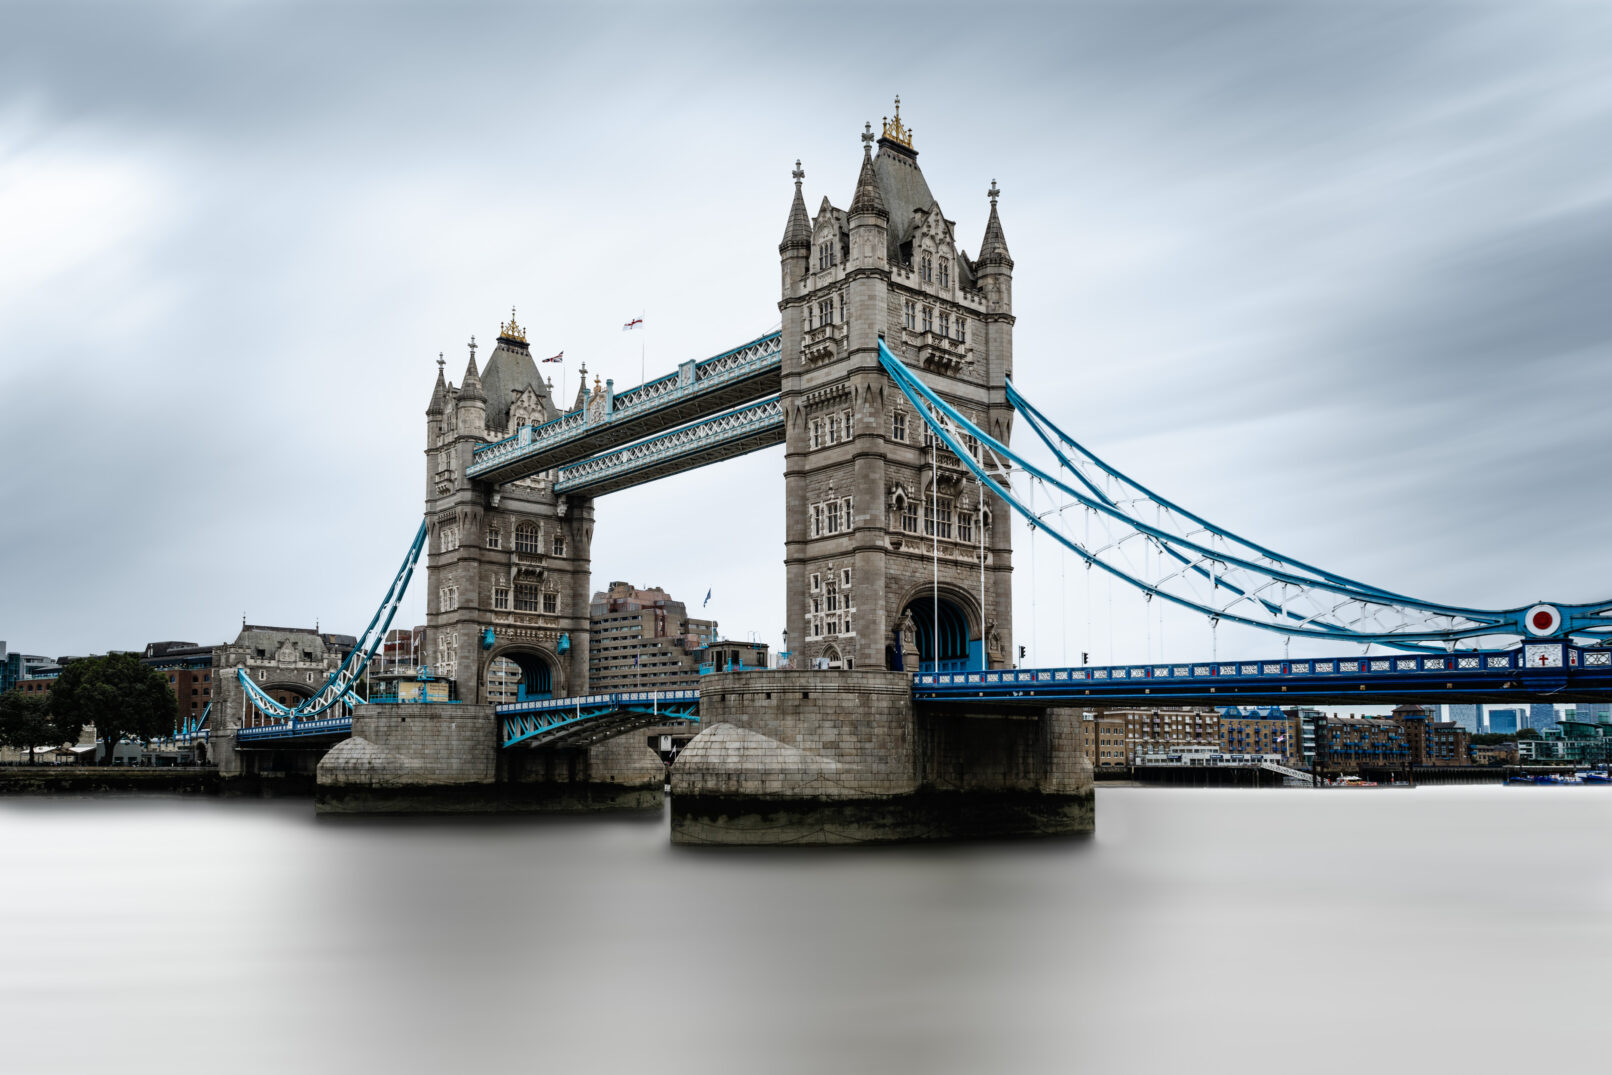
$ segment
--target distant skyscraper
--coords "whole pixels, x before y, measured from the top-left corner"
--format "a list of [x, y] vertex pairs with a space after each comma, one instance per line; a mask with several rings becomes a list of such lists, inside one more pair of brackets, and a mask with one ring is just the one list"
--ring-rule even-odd
[[1455, 722], [1470, 733], [1478, 733], [1483, 731], [1482, 711], [1480, 706], [1475, 704], [1447, 704], [1442, 707], [1444, 720]]
[[1496, 734], [1505, 734], [1517, 732], [1518, 728], [1519, 710], [1513, 709], [1490, 709], [1487, 714], [1488, 720], [1488, 732]]
[[1589, 722], [1612, 723], [1612, 703], [1590, 703], [1580, 702], [1573, 706], [1575, 720]]
[[1534, 703], [1529, 706], [1527, 713], [1527, 726], [1539, 731], [1554, 730], [1558, 719], [1554, 705], [1547, 703]]

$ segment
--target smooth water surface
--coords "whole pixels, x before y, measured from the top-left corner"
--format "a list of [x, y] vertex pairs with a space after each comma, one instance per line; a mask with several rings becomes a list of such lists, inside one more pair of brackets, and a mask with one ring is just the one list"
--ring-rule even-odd
[[672, 1072], [1496, 1072], [1579, 1064], [1599, 1054], [1612, 988], [1612, 788], [1432, 788], [1415, 790], [1100, 790], [1095, 839], [1001, 845], [761, 852], [670, 848], [664, 820], [611, 817], [420, 821], [315, 818], [308, 803], [110, 797], [0, 800], [0, 1071], [31, 1072]]

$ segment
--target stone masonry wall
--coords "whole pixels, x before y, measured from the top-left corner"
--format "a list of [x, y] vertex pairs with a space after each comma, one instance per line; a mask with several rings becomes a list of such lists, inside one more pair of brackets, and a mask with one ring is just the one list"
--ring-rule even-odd
[[496, 721], [490, 705], [405, 704], [360, 706], [354, 712], [352, 737], [332, 748], [317, 767], [320, 787], [399, 788], [493, 783], [496, 770]]
[[704, 678], [701, 693], [701, 722], [704, 728], [672, 765], [672, 794], [847, 799], [909, 794], [917, 787], [909, 677], [903, 674], [861, 669], [848, 671], [780, 671], [718, 674]]

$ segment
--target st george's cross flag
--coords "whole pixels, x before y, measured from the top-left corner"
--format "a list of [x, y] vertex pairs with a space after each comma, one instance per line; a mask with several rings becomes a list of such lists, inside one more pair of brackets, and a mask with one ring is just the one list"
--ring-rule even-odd
[[635, 318], [625, 323], [623, 327], [623, 331], [631, 331], [643, 327], [643, 318]]

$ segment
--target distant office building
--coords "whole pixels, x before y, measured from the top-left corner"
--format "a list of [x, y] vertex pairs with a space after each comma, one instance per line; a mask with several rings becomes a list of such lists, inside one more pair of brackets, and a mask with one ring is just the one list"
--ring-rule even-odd
[[1447, 704], [1442, 706], [1444, 721], [1455, 723], [1470, 733], [1475, 734], [1484, 731], [1482, 706], [1475, 704]]
[[1302, 763], [1301, 731], [1299, 720], [1275, 706], [1226, 706], [1219, 709], [1219, 750], [1226, 754], [1279, 755], [1286, 765]]
[[590, 604], [589, 690], [594, 693], [698, 687], [700, 651], [717, 640], [716, 621], [689, 618], [684, 602], [673, 600], [662, 588], [637, 589], [627, 582], [613, 581], [605, 591], [595, 593]]
[[0, 641], [0, 692], [11, 689], [24, 679], [33, 677], [49, 669], [57, 668], [55, 661], [48, 657], [10, 652], [5, 641]]
[[1409, 765], [1411, 755], [1403, 721], [1392, 718], [1341, 718], [1334, 716], [1319, 721], [1317, 732], [1317, 767], [1328, 772], [1356, 773], [1362, 766], [1385, 767]]
[[1086, 712], [1083, 716], [1083, 746], [1087, 759], [1095, 769], [1106, 769], [1122, 768], [1128, 764], [1125, 719], [1111, 711]]
[[1487, 717], [1487, 730], [1492, 734], [1515, 734], [1519, 729], [1519, 722], [1520, 710], [1509, 708], [1503, 709], [1493, 708], [1488, 710]]
[[769, 648], [766, 643], [744, 641], [718, 640], [697, 651], [695, 656], [699, 673], [703, 675], [726, 672], [762, 670], [767, 669]]
[[161, 672], [176, 696], [177, 706], [177, 729], [196, 726], [212, 701], [212, 674], [214, 646], [203, 646], [193, 642], [165, 641], [148, 643], [140, 654], [142, 663]]
[[1582, 702], [1572, 705], [1571, 719], [1584, 723], [1612, 723], [1612, 703], [1589, 703]]
[[1393, 710], [1392, 717], [1403, 724], [1412, 764], [1420, 766], [1446, 766], [1467, 765], [1471, 763], [1470, 733], [1454, 722], [1431, 720], [1425, 708], [1415, 705], [1402, 705]]
[[1299, 731], [1300, 757], [1303, 767], [1313, 767], [1318, 723], [1325, 716], [1319, 709], [1300, 707], [1286, 711], [1291, 722], [1296, 722]]
[[1155, 708], [1117, 708], [1108, 710], [1102, 715], [1116, 721], [1121, 731], [1124, 748], [1122, 758], [1107, 760], [1119, 764], [1134, 764], [1141, 755], [1172, 747], [1191, 744], [1217, 745], [1219, 736], [1219, 717], [1213, 709], [1182, 707], [1159, 707]]
[[1526, 726], [1542, 732], [1555, 729], [1558, 719], [1555, 706], [1548, 703], [1533, 703], [1528, 708], [1526, 718]]

